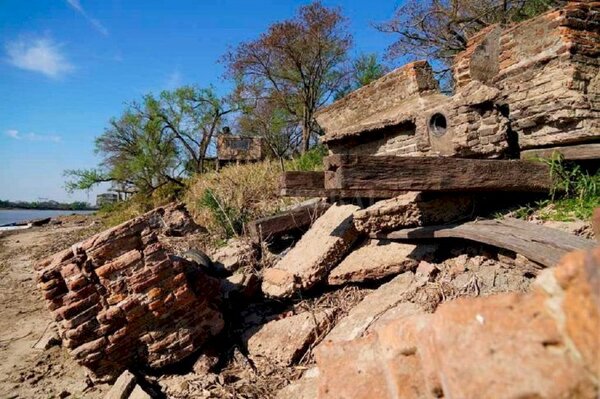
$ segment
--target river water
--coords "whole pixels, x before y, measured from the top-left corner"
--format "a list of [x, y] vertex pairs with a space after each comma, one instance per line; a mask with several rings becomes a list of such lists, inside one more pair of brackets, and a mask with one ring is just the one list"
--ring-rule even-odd
[[31, 220], [48, 218], [49, 217], [54, 217], [63, 215], [80, 214], [89, 214], [94, 212], [92, 211], [83, 211], [61, 210], [38, 210], [18, 209], [14, 210], [0, 210], [0, 226], [13, 223]]

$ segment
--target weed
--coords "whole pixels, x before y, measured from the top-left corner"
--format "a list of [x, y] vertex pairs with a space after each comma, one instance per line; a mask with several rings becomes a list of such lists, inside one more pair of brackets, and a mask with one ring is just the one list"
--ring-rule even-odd
[[579, 165], [571, 162], [566, 162], [560, 154], [556, 153], [551, 158], [539, 160], [548, 164], [554, 183], [550, 193], [550, 198], [525, 205], [513, 211], [512, 216], [523, 219], [528, 219], [534, 215], [543, 220], [569, 221], [575, 219], [589, 219], [594, 209], [600, 206], [600, 176], [598, 172], [591, 174]]

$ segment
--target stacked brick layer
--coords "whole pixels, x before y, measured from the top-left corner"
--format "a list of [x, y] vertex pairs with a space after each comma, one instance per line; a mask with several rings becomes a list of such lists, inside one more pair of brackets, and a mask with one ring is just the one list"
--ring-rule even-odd
[[154, 369], [175, 363], [198, 349], [207, 338], [219, 332], [223, 326], [222, 316], [218, 310], [219, 284], [187, 261], [169, 254], [158, 241], [159, 233], [185, 230], [191, 223], [184, 211], [177, 207], [161, 208], [94, 236], [39, 263], [36, 267], [40, 289], [58, 325], [64, 344], [79, 363], [90, 369], [97, 378], [113, 379], [129, 366], [146, 364]]

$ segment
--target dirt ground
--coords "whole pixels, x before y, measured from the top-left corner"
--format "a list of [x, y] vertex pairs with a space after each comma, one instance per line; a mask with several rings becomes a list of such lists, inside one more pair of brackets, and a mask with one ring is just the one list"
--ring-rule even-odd
[[33, 265], [36, 261], [70, 245], [98, 231], [102, 227], [89, 218], [75, 217], [62, 218], [62, 225], [41, 227], [11, 232], [0, 232], [0, 398], [102, 398], [109, 387], [105, 385], [89, 386], [84, 369], [75, 363], [64, 348], [55, 345], [47, 350], [36, 349], [35, 345], [47, 334], [52, 334], [51, 314], [46, 309], [36, 284]]

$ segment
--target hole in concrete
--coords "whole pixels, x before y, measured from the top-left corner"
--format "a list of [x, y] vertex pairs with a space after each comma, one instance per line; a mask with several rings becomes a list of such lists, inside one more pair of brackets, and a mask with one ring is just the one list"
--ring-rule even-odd
[[431, 133], [437, 136], [440, 136], [446, 133], [447, 127], [447, 123], [446, 118], [443, 114], [439, 113], [435, 113], [435, 114], [431, 116], [429, 124], [429, 129]]

